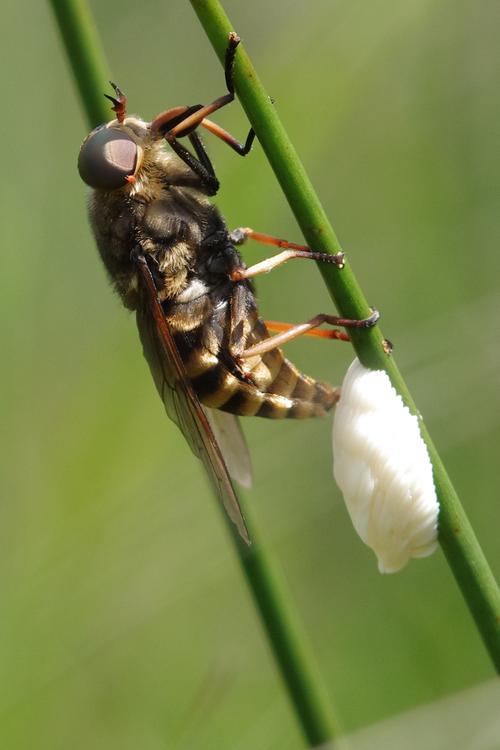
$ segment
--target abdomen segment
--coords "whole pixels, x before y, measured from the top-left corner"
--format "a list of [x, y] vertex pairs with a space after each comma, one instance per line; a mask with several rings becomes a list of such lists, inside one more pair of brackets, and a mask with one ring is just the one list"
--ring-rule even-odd
[[[339, 398], [339, 390], [326, 383], [315, 380], [303, 374], [285, 357], [280, 349], [274, 349], [261, 356], [239, 362], [235, 358], [232, 370], [219, 355], [211, 354], [207, 349], [194, 347], [188, 353], [182, 344], [180, 349], [189, 378], [201, 402], [207, 406], [220, 409], [241, 416], [258, 416], [275, 419], [294, 418], [304, 418], [322, 416], [333, 407]], [[259, 319], [256, 323], [251, 340], [260, 339], [268, 336], [264, 323]]]

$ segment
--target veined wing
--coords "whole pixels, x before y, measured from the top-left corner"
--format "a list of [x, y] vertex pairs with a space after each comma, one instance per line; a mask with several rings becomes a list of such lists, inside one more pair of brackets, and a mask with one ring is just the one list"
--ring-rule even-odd
[[250, 543], [248, 532], [225, 462], [206, 415], [192, 387], [185, 374], [184, 366], [174, 342], [157, 296], [157, 291], [144, 255], [138, 255], [137, 260], [137, 267], [140, 289], [140, 301], [137, 311], [137, 323], [145, 357], [149, 364], [156, 386], [165, 406], [168, 416], [179, 426], [195, 455], [202, 460], [217, 496], [229, 517], [236, 526], [240, 535], [246, 543]]
[[233, 414], [201, 405], [201, 407], [205, 413], [221, 451], [231, 478], [243, 487], [248, 488], [252, 487], [252, 471], [250, 457], [245, 438], [238, 417]]

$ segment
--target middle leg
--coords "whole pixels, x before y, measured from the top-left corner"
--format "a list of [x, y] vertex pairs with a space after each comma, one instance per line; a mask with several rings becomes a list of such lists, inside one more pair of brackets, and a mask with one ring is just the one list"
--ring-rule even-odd
[[230, 233], [230, 241], [236, 245], [241, 245], [248, 239], [277, 247], [284, 248], [283, 252], [264, 260], [247, 268], [238, 268], [231, 271], [230, 278], [234, 281], [248, 279], [261, 274], [267, 273], [291, 259], [301, 258], [334, 264], [341, 269], [344, 264], [344, 254], [340, 252], [335, 254], [314, 251], [307, 246], [294, 243], [265, 234], [257, 232], [249, 228], [238, 228]]

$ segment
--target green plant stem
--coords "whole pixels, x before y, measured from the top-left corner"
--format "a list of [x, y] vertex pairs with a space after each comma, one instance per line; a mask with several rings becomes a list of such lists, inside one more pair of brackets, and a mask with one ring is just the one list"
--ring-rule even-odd
[[95, 127], [99, 124], [110, 119], [110, 107], [103, 95], [103, 85], [109, 80], [108, 67], [103, 49], [98, 36], [91, 13], [85, 0], [49, 0], [56, 17], [61, 36], [88, 122], [91, 128]]
[[[276, 111], [258, 78], [243, 45], [240, 45], [236, 58], [235, 73], [236, 91], [296, 218], [309, 245], [317, 250], [335, 253], [340, 251], [340, 245], [299, 159], [280, 121]], [[422, 434], [427, 443], [434, 469], [434, 477], [440, 503], [439, 539], [447, 560], [470, 610], [495, 667], [500, 672], [500, 591], [446, 471], [423, 423], [421, 423]], [[386, 370], [393, 384], [413, 413], [418, 413], [415, 405], [392, 356], [388, 356], [383, 345], [384, 339], [378, 326], [368, 331], [351, 331], [353, 345], [360, 360], [367, 367]], [[342, 315], [351, 318], [363, 318], [369, 314], [369, 307], [348, 263], [340, 272], [332, 265], [323, 264], [320, 269], [332, 297]], [[222, 63], [227, 43], [228, 34], [233, 28], [218, 0], [190, 0], [219, 58]]]
[[[228, 527], [247, 581], [270, 644], [295, 708], [303, 733], [312, 747], [328, 742], [334, 737], [335, 725], [327, 696], [296, 613], [270, 553], [265, 547], [251, 518], [250, 510], [247, 506], [245, 514], [252, 541], [250, 548], [244, 544], [230, 521]], [[110, 118], [109, 105], [102, 96], [104, 84], [109, 78], [103, 52], [88, 8], [83, 0], [50, 0], [56, 16], [60, 31], [79, 91], [85, 112], [91, 128]]]
[[233, 524], [226, 518], [228, 527], [237, 551], [239, 559], [267, 637], [304, 735], [311, 747], [316, 747], [332, 740], [338, 733], [331, 706], [323, 682], [300, 621], [278, 567], [263, 542], [254, 523], [250, 503], [246, 503], [240, 494], [239, 498], [252, 542], [250, 547], [242, 541]]

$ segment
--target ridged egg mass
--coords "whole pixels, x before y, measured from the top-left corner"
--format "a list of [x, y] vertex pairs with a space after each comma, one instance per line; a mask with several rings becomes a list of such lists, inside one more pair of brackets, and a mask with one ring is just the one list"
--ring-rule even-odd
[[376, 553], [380, 573], [395, 572], [403, 568], [409, 560], [430, 555], [436, 549], [439, 510], [430, 458], [420, 432], [418, 417], [411, 414], [393, 387], [385, 371], [368, 370], [356, 359], [349, 368], [344, 380], [334, 419], [333, 433], [334, 477], [343, 494], [353, 524], [361, 539]]

